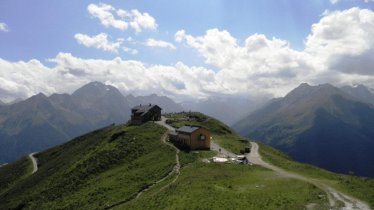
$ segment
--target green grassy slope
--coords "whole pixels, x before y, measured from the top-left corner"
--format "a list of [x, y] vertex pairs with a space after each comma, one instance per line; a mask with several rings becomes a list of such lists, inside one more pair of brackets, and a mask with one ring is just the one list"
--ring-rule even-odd
[[354, 176], [344, 175], [337, 174], [311, 165], [301, 163], [294, 161], [288, 156], [281, 152], [261, 143], [258, 143], [260, 147], [260, 154], [264, 160], [284, 169], [304, 175], [304, 176], [317, 179], [332, 186], [341, 191], [351, 195], [362, 200], [366, 202], [373, 208], [374, 206], [374, 179], [358, 177]]
[[[211, 151], [180, 151], [179, 156], [181, 167], [179, 177], [175, 172], [168, 176], [175, 165], [175, 150], [160, 141], [167, 129], [151, 122], [139, 126], [129, 126], [123, 125], [104, 128], [77, 138], [68, 143], [37, 154], [40, 169], [31, 176], [31, 162], [27, 157], [11, 164], [0, 168], [0, 186], [6, 186], [7, 190], [0, 189], [0, 209], [104, 209], [111, 207], [110, 209], [295, 209], [304, 209], [308, 206], [313, 206], [317, 209], [329, 209], [327, 197], [323, 191], [308, 183], [284, 177], [272, 171], [258, 166], [211, 163], [206, 163], [206, 159], [216, 155]], [[296, 163], [280, 152], [261, 144], [260, 151], [265, 160], [289, 170], [320, 179], [343, 191], [369, 202], [372, 197], [372, 181], [337, 175], [308, 165]], [[203, 126], [211, 129], [214, 139], [229, 150], [237, 152], [248, 144], [228, 127], [216, 120], [199, 113], [181, 113], [168, 116], [172, 125], [179, 127], [186, 124]], [[137, 198], [138, 192], [152, 186]], [[164, 177], [164, 181], [156, 182]]]
[[[307, 205], [313, 203], [317, 208], [324, 209], [328, 209], [327, 204], [327, 198], [324, 192], [310, 184], [280, 176], [274, 172], [261, 167], [245, 165], [211, 163], [205, 163], [206, 158], [211, 157], [216, 153], [209, 151], [189, 152], [181, 151], [179, 155], [182, 166], [179, 177], [176, 182], [170, 185], [175, 176], [155, 186], [140, 197], [116, 207], [113, 209], [303, 209]], [[233, 132], [227, 126], [216, 120], [199, 113], [178, 113], [167, 116], [172, 126], [179, 127], [185, 125], [197, 125], [209, 128], [212, 132], [214, 139], [220, 138], [220, 144], [225, 145], [227, 149], [237, 152], [248, 144]]]
[[27, 157], [24, 157], [19, 160], [10, 164], [6, 165], [1, 168], [0, 169], [0, 195], [2, 194], [10, 188], [18, 183], [22, 180], [30, 175], [33, 169], [32, 167], [33, 167], [31, 159]]
[[175, 183], [165, 188], [157, 187], [145, 193], [139, 198], [115, 208], [116, 209], [219, 209], [304, 209], [307, 204], [313, 203], [320, 209], [327, 209], [327, 199], [325, 195], [322, 191], [310, 184], [303, 182], [278, 176], [277, 174], [272, 171], [259, 167], [255, 166], [231, 164], [205, 163], [201, 161], [201, 157], [211, 156], [211, 152], [202, 151], [198, 154], [181, 152], [181, 161], [185, 163], [181, 170], [181, 174]]
[[[170, 147], [164, 144], [160, 140], [166, 130], [162, 127], [152, 123], [148, 123], [141, 126], [123, 126], [107, 127], [77, 138], [66, 144], [59, 146], [38, 154], [39, 169], [36, 173], [21, 180], [8, 191], [0, 195], [0, 209], [100, 209], [133, 197], [140, 191], [166, 175], [171, 171], [175, 163], [175, 151]], [[24, 161], [21, 160], [10, 165], [0, 168], [1, 183], [11, 179], [2, 175], [13, 168], [23, 168]], [[19, 174], [13, 173], [15, 175], [12, 179]]]

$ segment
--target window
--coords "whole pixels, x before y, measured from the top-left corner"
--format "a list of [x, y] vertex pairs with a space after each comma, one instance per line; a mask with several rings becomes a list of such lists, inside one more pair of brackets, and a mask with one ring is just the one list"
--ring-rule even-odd
[[200, 140], [204, 141], [206, 138], [206, 136], [202, 134], [200, 134], [199, 139]]

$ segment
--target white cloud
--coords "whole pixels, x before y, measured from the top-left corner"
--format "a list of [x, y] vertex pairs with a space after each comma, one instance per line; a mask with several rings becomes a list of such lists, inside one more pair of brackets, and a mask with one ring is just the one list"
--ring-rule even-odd
[[131, 10], [131, 13], [130, 18], [131, 18], [130, 25], [136, 32], [140, 32], [144, 29], [156, 30], [157, 26], [155, 19], [147, 13], [142, 13], [137, 10]]
[[[56, 67], [50, 68], [45, 66], [36, 60], [13, 62], [0, 59], [0, 99], [24, 97], [40, 92], [50, 93], [57, 92], [70, 92], [84, 84], [90, 81], [99, 81], [114, 85], [123, 91], [141, 95], [145, 94], [156, 93], [167, 95], [175, 99], [185, 99], [189, 97], [203, 97], [226, 94], [251, 96], [264, 95], [282, 96], [302, 82], [309, 82], [313, 84], [330, 82], [336, 85], [359, 83], [374, 87], [374, 39], [374, 12], [365, 9], [353, 8], [348, 10], [331, 12], [325, 14], [321, 17], [320, 21], [312, 26], [310, 34], [305, 38], [305, 50], [294, 50], [287, 41], [275, 38], [269, 38], [262, 34], [252, 34], [244, 40], [239, 40], [227, 31], [215, 29], [208, 30], [202, 36], [192, 36], [182, 29], [175, 34], [175, 40], [197, 51], [207, 64], [213, 66], [215, 70], [203, 67], [192, 67], [179, 62], [174, 65], [148, 65], [138, 61], [116, 58], [112, 60], [88, 59], [79, 58], [67, 53], [61, 53], [51, 60], [56, 63]], [[122, 50], [132, 53], [132, 49], [121, 46]]]
[[[279, 96], [285, 92], [279, 86], [291, 88], [300, 82], [299, 78], [307, 72], [311, 67], [304, 59], [304, 54], [290, 48], [287, 42], [276, 38], [270, 39], [260, 34], [254, 34], [246, 39], [244, 45], [239, 45], [237, 40], [227, 31], [220, 31], [217, 29], [209, 29], [204, 36], [194, 37], [185, 33], [182, 29], [175, 34], [176, 41], [182, 42], [186, 43], [189, 47], [195, 48], [204, 59], [206, 63], [210, 64], [220, 69], [216, 76], [216, 82], [228, 92], [234, 94], [242, 94], [259, 92], [264, 93], [274, 93]], [[289, 82], [292, 78], [293, 82]]]
[[313, 24], [311, 33], [307, 38], [305, 43], [306, 47], [305, 52], [314, 57], [318, 70], [323, 71], [333, 70], [341, 72], [361, 74], [369, 74], [374, 75], [373, 69], [374, 61], [371, 61], [374, 56], [374, 12], [366, 9], [352, 8], [351, 9], [342, 11], [331, 12], [322, 17], [318, 23]]
[[88, 5], [87, 9], [90, 14], [94, 17], [99, 19], [102, 25], [106, 27], [113, 27], [119, 29], [123, 31], [128, 29], [129, 26], [134, 29], [138, 33], [145, 29], [149, 30], [153, 30], [157, 29], [157, 25], [156, 21], [152, 16], [147, 13], [142, 13], [135, 9], [130, 11], [127, 11], [123, 9], [117, 9], [110, 5], [101, 3], [97, 5], [93, 4]]
[[110, 5], [101, 3], [100, 5], [92, 4], [88, 5], [87, 9], [92, 16], [97, 18], [100, 20], [101, 24], [105, 26], [106, 27], [113, 27], [122, 30], [126, 30], [128, 27], [128, 23], [122, 20], [116, 19], [112, 13], [116, 9]]
[[1, 31], [4, 32], [8, 32], [9, 30], [9, 29], [6, 23], [0, 22], [0, 33]]
[[[320, 21], [312, 26], [311, 33], [305, 41], [305, 49], [300, 51], [292, 49], [287, 41], [274, 38], [270, 39], [261, 34], [255, 34], [248, 37], [242, 45], [229, 32], [216, 29], [207, 30], [206, 34], [202, 36], [189, 36], [184, 30], [176, 31], [175, 40], [197, 50], [207, 63], [219, 69], [216, 75], [216, 82], [229, 92], [235, 94], [254, 91], [265, 92], [281, 96], [301, 82], [319, 83], [330, 82], [337, 84], [352, 82], [359, 79], [367, 84], [373, 85], [374, 75], [374, 29], [374, 12], [366, 9], [353, 8], [348, 10], [324, 13]], [[351, 80], [348, 75], [352, 75]]]
[[[331, 4], [335, 4], [341, 1], [342, 0], [330, 0], [330, 1]], [[364, 0], [365, 3], [374, 2], [374, 0]]]
[[134, 55], [138, 54], [138, 50], [126, 47], [123, 47], [123, 51], [127, 53], [129, 53], [133, 55]]
[[206, 97], [214, 84], [214, 71], [201, 67], [189, 67], [180, 62], [170, 66], [158, 65], [146, 65], [141, 62], [132, 60], [123, 60], [118, 57], [112, 60], [90, 59], [83, 59], [75, 57], [68, 53], [59, 53], [55, 58], [48, 60], [55, 63], [56, 67], [50, 68], [45, 66], [36, 60], [32, 60], [28, 62], [21, 61], [17, 62], [12, 62], [0, 59], [0, 65], [2, 69], [0, 73], [0, 98], [8, 101], [13, 98], [21, 97], [23, 98], [28, 97], [39, 92], [43, 92], [49, 94], [56, 92], [71, 92], [88, 82], [93, 81], [100, 81], [105, 83], [114, 85], [122, 91], [129, 92], [136, 94], [146, 94], [157, 93], [171, 96], [175, 99], [189, 97]]
[[57, 91], [48, 83], [51, 82], [49, 79], [54, 77], [54, 73], [47, 67], [46, 67], [37, 60], [34, 59], [27, 62], [22, 61], [16, 62], [12, 62], [0, 59], [0, 65], [1, 69], [0, 74], [0, 96], [1, 100], [6, 101], [10, 101], [19, 98], [23, 98], [28, 97], [34, 94], [41, 92], [51, 93]]
[[113, 52], [117, 53], [123, 41], [122, 39], [117, 39], [117, 41], [116, 42], [112, 42], [108, 41], [108, 35], [104, 33], [101, 33], [95, 36], [90, 37], [90, 36], [84, 34], [78, 33], [73, 37], [77, 40], [78, 43], [90, 48], [91, 47], [98, 49], [100, 49], [106, 51]]
[[175, 50], [176, 48], [173, 44], [165, 41], [160, 40], [156, 40], [152, 38], [151, 38], [146, 41], [145, 45], [151, 47], [168, 48], [168, 49]]
[[175, 35], [175, 41], [179, 43], [181, 43], [185, 38], [186, 34], [185, 30], [180, 30], [176, 32]]

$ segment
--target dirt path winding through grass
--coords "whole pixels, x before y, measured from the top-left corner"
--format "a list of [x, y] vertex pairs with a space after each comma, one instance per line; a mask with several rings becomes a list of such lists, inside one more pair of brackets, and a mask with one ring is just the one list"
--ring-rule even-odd
[[[316, 179], [312, 179], [295, 173], [289, 172], [283, 169], [266, 162], [262, 160], [262, 159], [258, 151], [259, 147], [257, 143], [251, 141], [251, 151], [247, 156], [250, 162], [254, 164], [259, 165], [272, 170], [278, 173], [282, 176], [296, 179], [310, 183], [321, 189], [326, 192], [329, 200], [329, 203], [332, 209], [351, 210], [357, 210], [355, 209], [364, 210], [370, 210], [370, 207], [365, 203], [357, 199], [338, 191], [322, 182]], [[344, 207], [338, 208], [339, 203], [344, 204]]]
[[166, 123], [166, 118], [162, 116], [161, 121], [157, 121], [156, 123], [168, 129], [168, 131], [162, 138], [162, 142], [167, 145], [175, 149], [176, 153], [175, 157], [176, 161], [176, 165], [174, 166], [173, 170], [169, 172], [166, 176], [159, 180], [154, 183], [141, 191], [136, 195], [136, 198], [139, 198], [143, 193], [147, 191], [155, 185], [163, 181], [173, 174], [174, 172], [177, 174], [175, 178], [169, 183], [161, 188], [160, 191], [166, 188], [172, 184], [176, 182], [179, 177], [180, 173], [180, 167], [181, 167], [179, 159], [179, 154], [180, 150], [172, 144], [168, 142], [167, 143], [168, 135], [169, 131], [175, 131], [175, 129], [171, 126], [167, 124]]
[[169, 131], [173, 131], [176, 130], [172, 127], [166, 124], [166, 118], [164, 117], [163, 116], [161, 121], [157, 121], [156, 123], [167, 128], [168, 130], [161, 139], [162, 142], [167, 145], [174, 148], [176, 151], [175, 159], [176, 157], [176, 163], [173, 169], [167, 175], [160, 179], [155, 182], [144, 189], [140, 191], [135, 195], [135, 194], [129, 198], [104, 208], [105, 210], [113, 208], [139, 198], [143, 193], [149, 190], [154, 186], [159, 183], [160, 183], [165, 180], [169, 177], [175, 172], [177, 175], [171, 182], [161, 188], [160, 191], [164, 189], [172, 184], [176, 182], [179, 177], [180, 173], [180, 167], [181, 167], [179, 159], [179, 152], [181, 151], [172, 144], [168, 142], [167, 143], [168, 135]]
[[180, 173], [180, 166], [179, 157], [178, 155], [180, 151], [173, 145], [167, 142], [166, 141], [167, 137], [168, 139], [168, 135], [167, 134], [162, 137], [162, 141], [166, 144], [176, 149], [176, 164], [173, 169], [172, 171], [171, 171], [165, 176], [151, 185], [146, 188], [142, 190], [137, 194], [135, 198], [139, 198], [143, 193], [147, 191], [155, 185], [163, 181], [173, 174], [174, 172], [178, 175], [172, 181], [160, 189], [161, 190], [162, 190], [167, 187], [174, 183], [178, 178]]
[[[175, 157], [176, 159], [176, 164], [173, 170], [170, 174], [171, 176], [172, 172], [176, 172], [177, 175], [172, 182], [171, 182], [162, 188], [160, 189], [162, 190], [174, 183], [176, 182], [179, 177], [180, 173], [180, 169], [181, 167], [179, 159], [179, 154], [180, 150], [171, 143], [167, 142], [168, 135], [166, 135], [164, 139], [163, 137], [163, 142], [171, 147], [175, 149], [176, 153]], [[161, 121], [155, 122], [158, 124], [162, 126], [163, 126], [168, 129], [168, 132], [175, 132], [175, 128], [167, 124], [166, 123], [167, 118], [166, 118], [162, 116]]]
[[38, 168], [37, 163], [37, 159], [33, 156], [37, 153], [35, 152], [30, 154], [29, 153], [29, 157], [32, 161], [33, 165], [33, 170], [31, 174], [35, 174], [33, 173], [37, 172]]

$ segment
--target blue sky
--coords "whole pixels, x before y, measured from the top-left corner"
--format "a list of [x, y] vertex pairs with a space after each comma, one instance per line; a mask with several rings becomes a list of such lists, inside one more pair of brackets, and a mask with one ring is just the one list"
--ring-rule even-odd
[[[11, 30], [7, 33], [0, 33], [0, 57], [11, 61], [36, 59], [43, 61], [48, 58], [53, 58], [60, 52], [69, 52], [77, 56], [85, 58], [100, 58], [109, 59], [119, 56], [124, 59], [134, 59], [153, 64], [170, 64], [180, 61], [190, 65], [204, 65], [203, 60], [199, 58], [193, 50], [181, 47], [176, 51], [170, 51], [162, 49], [150, 49], [141, 45], [131, 46], [140, 50], [136, 56], [121, 51], [117, 54], [88, 48], [78, 44], [74, 38], [74, 34], [79, 33], [94, 35], [103, 32], [109, 33], [112, 39], [133, 37], [137, 41], [141, 42], [151, 37], [157, 39], [173, 42], [175, 32], [182, 28], [192, 35], [203, 35], [207, 29], [216, 28], [229, 31], [232, 35], [242, 41], [251, 34], [258, 33], [264, 34], [268, 37], [275, 37], [289, 41], [292, 47], [296, 49], [303, 49], [303, 41], [309, 33], [312, 24], [318, 21], [322, 13], [326, 10], [341, 10], [356, 6], [363, 8], [373, 8], [373, 4], [358, 0], [346, 0], [333, 5], [327, 0], [268, 0], [256, 1], [238, 0], [234, 1], [222, 0], [172, 1], [168, 0], [148, 1], [143, 0], [101, 1], [77, 1], [37, 0], [33, 1], [3, 0], [0, 4], [0, 22], [5, 22]], [[158, 26], [157, 31], [145, 31], [137, 34], [132, 30], [121, 31], [114, 28], [107, 28], [100, 24], [98, 20], [91, 17], [87, 10], [87, 6], [92, 3], [103, 3], [127, 10], [134, 9], [148, 13], [156, 19]]]
[[282, 96], [302, 82], [307, 82], [312, 84], [331, 83], [335, 85], [352, 85], [361, 83], [374, 88], [374, 62], [370, 58], [374, 56], [374, 0], [263, 0], [259, 1], [239, 0], [156, 0], [152, 1], [140, 0], [107, 0], [103, 1], [85, 0], [76, 1], [38, 0], [1, 0], [0, 5], [0, 100], [7, 101], [20, 97], [25, 98], [37, 93], [70, 92], [90, 81], [96, 80], [116, 86], [123, 92], [142, 95], [156, 92], [162, 95], [167, 95], [179, 101], [189, 97], [205, 98], [220, 95], [237, 95], [249, 97], [264, 96]]

